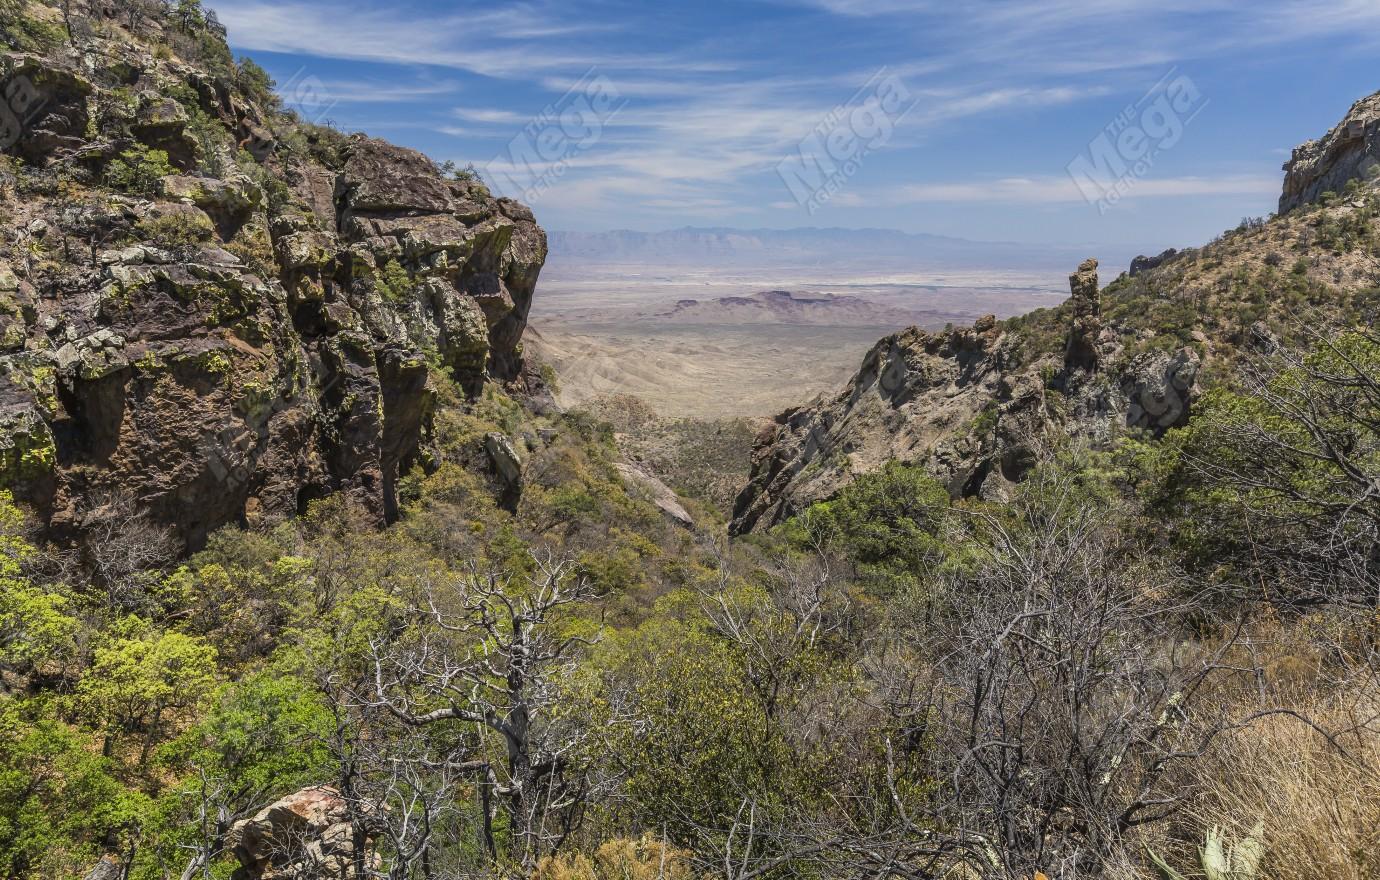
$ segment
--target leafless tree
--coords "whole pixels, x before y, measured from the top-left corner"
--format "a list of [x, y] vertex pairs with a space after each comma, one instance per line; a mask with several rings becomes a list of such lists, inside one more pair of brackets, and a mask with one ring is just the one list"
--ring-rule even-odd
[[565, 608], [595, 598], [594, 588], [572, 563], [547, 556], [536, 558], [536, 574], [516, 581], [473, 569], [466, 575], [428, 590], [408, 612], [408, 626], [402, 631], [371, 640], [372, 688], [356, 696], [363, 705], [384, 710], [408, 727], [451, 729], [455, 752], [446, 759], [445, 771], [466, 774], [479, 786], [483, 799], [485, 844], [495, 861], [501, 859], [493, 831], [494, 810], [505, 809], [513, 845], [511, 860], [529, 873], [541, 856], [559, 848], [580, 821], [590, 784], [577, 758], [589, 732], [575, 719], [581, 707], [561, 698], [563, 683], [574, 672], [578, 650], [589, 643], [584, 637], [563, 634], [559, 625]]
[[143, 610], [147, 602], [151, 579], [157, 576], [157, 571], [174, 560], [180, 549], [171, 529], [157, 525], [129, 492], [109, 491], [94, 495], [91, 508], [82, 523], [83, 532], [81, 559], [96, 584], [105, 591], [105, 601], [108, 608], [127, 612]]
[[1123, 536], [1096, 504], [1057, 477], [1041, 488], [1042, 501], [1025, 505], [1018, 523], [980, 515], [983, 553], [973, 568], [955, 575], [948, 586], [953, 608], [933, 632], [935, 707], [940, 718], [936, 751], [955, 757], [947, 769], [946, 801], [939, 812], [959, 836], [981, 841], [990, 849], [981, 873], [1013, 877], [1042, 870], [1051, 876], [1086, 876], [1106, 864], [1131, 830], [1172, 817], [1187, 801], [1173, 771], [1200, 756], [1231, 721], [1200, 697], [1235, 671], [1227, 659], [1241, 631], [1242, 621], [1224, 623], [1212, 649], [1184, 647], [1183, 626], [1196, 607], [1191, 588], [1168, 567]]
[[1207, 414], [1212, 445], [1206, 450], [1190, 450], [1186, 464], [1205, 483], [1236, 489], [1253, 566], [1262, 570], [1261, 579], [1283, 573], [1293, 594], [1266, 598], [1311, 604], [1342, 601], [1372, 607], [1380, 598], [1380, 452], [1380, 336], [1367, 329], [1338, 327], [1324, 321], [1300, 322], [1298, 332], [1306, 347], [1284, 346], [1271, 337], [1258, 340], [1263, 351], [1248, 357], [1242, 368], [1244, 407], [1218, 409]]

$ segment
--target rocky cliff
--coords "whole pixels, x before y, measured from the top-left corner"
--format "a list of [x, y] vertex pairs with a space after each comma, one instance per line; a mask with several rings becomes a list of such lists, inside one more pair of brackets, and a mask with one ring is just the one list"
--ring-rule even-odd
[[1351, 180], [1374, 181], [1380, 174], [1380, 92], [1355, 103], [1344, 119], [1321, 139], [1309, 141], [1296, 148], [1284, 168], [1286, 175], [1278, 213], [1283, 214], [1302, 206], [1316, 202], [1326, 191], [1341, 193]]
[[769, 527], [836, 493], [853, 478], [894, 460], [925, 466], [956, 497], [1003, 498], [1045, 451], [1072, 438], [1102, 446], [1128, 431], [1155, 437], [1186, 422], [1207, 378], [1227, 376], [1244, 353], [1328, 320], [1375, 321], [1374, 285], [1380, 277], [1380, 186], [1370, 168], [1380, 141], [1380, 94], [1357, 103], [1345, 121], [1322, 140], [1301, 146], [1290, 164], [1279, 217], [1248, 222], [1207, 245], [1138, 260], [1134, 270], [1099, 291], [1096, 260], [1083, 263], [1070, 279], [1072, 297], [1060, 307], [1001, 322], [986, 318], [969, 327], [928, 334], [914, 328], [882, 340], [866, 356], [859, 371], [842, 391], [781, 414], [758, 438], [750, 480], [736, 501], [731, 531], [738, 534]]
[[[174, 13], [161, 4], [89, 4], [68, 3], [72, 37], [0, 56], [5, 106], [0, 135], [0, 482], [34, 505], [57, 535], [79, 535], [118, 496], [128, 496], [194, 548], [217, 526], [289, 516], [317, 496], [347, 491], [382, 522], [396, 514], [395, 479], [418, 462], [426, 465], [436, 378], [447, 373], [472, 394], [486, 381], [523, 382], [522, 333], [546, 250], [545, 236], [526, 207], [491, 194], [471, 175], [445, 173], [421, 153], [306, 123], [279, 107], [261, 70], [230, 61], [222, 30], [192, 3]], [[30, 2], [22, 12], [39, 26], [58, 9]]]
[[783, 414], [758, 438], [750, 483], [737, 498], [731, 529], [736, 535], [781, 522], [815, 501], [831, 497], [858, 474], [867, 473], [891, 460], [926, 464], [955, 497], [1005, 498], [1010, 486], [1022, 479], [1054, 437], [1078, 434], [1105, 441], [1118, 419], [1159, 433], [1183, 420], [1195, 389], [1198, 359], [1192, 348], [1139, 352], [1114, 373], [1098, 371], [1096, 364], [1125, 355], [1126, 344], [1116, 332], [1102, 330], [1097, 321], [1097, 262], [1089, 259], [1072, 277], [1074, 318], [1063, 352], [1045, 352], [1032, 360], [1021, 332], [988, 316], [972, 326], [932, 334], [913, 328], [880, 341], [866, 356], [860, 371], [841, 394]]

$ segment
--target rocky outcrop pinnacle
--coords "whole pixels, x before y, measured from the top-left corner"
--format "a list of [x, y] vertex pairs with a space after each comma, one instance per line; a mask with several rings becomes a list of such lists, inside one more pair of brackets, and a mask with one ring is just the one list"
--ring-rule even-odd
[[1078, 437], [1094, 443], [1107, 442], [1118, 430], [1133, 429], [1159, 434], [1186, 421], [1196, 388], [1199, 360], [1193, 349], [1153, 350], [1129, 356], [1120, 334], [1102, 324], [1096, 259], [1083, 262], [1070, 278], [1072, 297], [1051, 319], [1064, 321], [1062, 349], [1031, 353], [1021, 331], [987, 316], [970, 327], [929, 333], [913, 328], [882, 340], [865, 356], [862, 367], [842, 393], [784, 413], [758, 438], [750, 480], [736, 501], [730, 533], [741, 534], [772, 526], [837, 493], [853, 479], [893, 460], [924, 467], [955, 496], [1002, 500], [1059, 438]]
[[1094, 258], [1083, 262], [1070, 278], [1071, 302], [1073, 315], [1065, 357], [1066, 369], [1091, 371], [1096, 369], [1098, 360], [1097, 349], [1098, 338], [1101, 330], [1098, 273], [1098, 262]]
[[[852, 480], [893, 460], [925, 468], [956, 497], [1003, 498], [1048, 452], [1068, 442], [1106, 448], [1121, 434], [1155, 438], [1190, 421], [1206, 364], [1225, 379], [1271, 340], [1299, 333], [1299, 302], [1308, 303], [1310, 320], [1351, 323], [1374, 312], [1374, 280], [1377, 276], [1375, 217], [1380, 196], [1380, 99], [1380, 92], [1362, 100], [1325, 137], [1299, 146], [1288, 166], [1278, 217], [1244, 224], [1204, 246], [1137, 258], [1128, 272], [1100, 291], [1096, 260], [1084, 261], [1070, 277], [1071, 297], [1062, 305], [998, 323], [986, 318], [971, 327], [930, 334], [913, 329], [885, 338], [866, 355], [858, 372], [842, 391], [783, 413], [757, 439], [750, 478], [737, 499], [730, 532], [740, 534], [770, 527], [839, 492]], [[1315, 210], [1289, 212], [1317, 202]]]

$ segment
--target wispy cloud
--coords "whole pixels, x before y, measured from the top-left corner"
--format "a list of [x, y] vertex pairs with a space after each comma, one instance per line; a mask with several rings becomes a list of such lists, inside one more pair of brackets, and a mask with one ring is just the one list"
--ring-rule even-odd
[[[354, 125], [366, 114], [382, 128], [425, 133], [423, 146], [442, 157], [484, 166], [593, 69], [611, 80], [623, 107], [588, 148], [566, 158], [539, 206], [602, 206], [665, 215], [786, 209], [776, 168], [827, 114], [844, 103], [883, 65], [909, 88], [917, 104], [835, 205], [1069, 204], [1083, 197], [1062, 169], [1115, 114], [1174, 64], [1193, 71], [1243, 58], [1259, 65], [1277, 47], [1321, 37], [1346, 39], [1350, 48], [1380, 44], [1380, 0], [920, 0], [769, 0], [740, 6], [713, 0], [695, 11], [604, 0], [491, 0], [485, 4], [441, 1], [213, 0], [239, 49], [292, 54], [341, 77], [324, 90], [342, 104], [369, 105], [340, 115]], [[1127, 198], [1259, 197], [1277, 190], [1275, 170], [1228, 161], [1229, 176], [1210, 177], [1186, 158], [1191, 146], [1145, 177]], [[1037, 147], [983, 140], [983, 132], [1010, 135], [1013, 120], [1030, 121]], [[953, 145], [960, 135], [974, 145], [969, 156]], [[1062, 131], [1050, 120], [1078, 119]], [[389, 118], [392, 104], [408, 105]]]

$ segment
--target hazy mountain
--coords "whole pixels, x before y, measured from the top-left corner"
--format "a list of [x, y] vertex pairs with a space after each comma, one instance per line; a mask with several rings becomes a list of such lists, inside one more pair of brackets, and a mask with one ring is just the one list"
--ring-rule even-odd
[[785, 229], [683, 228], [657, 232], [615, 230], [604, 232], [549, 231], [550, 256], [554, 262], [626, 263], [730, 267], [779, 265], [831, 267], [866, 265], [871, 268], [932, 268], [943, 267], [1025, 269], [1068, 268], [1088, 255], [1076, 247], [976, 241], [944, 236], [885, 229], [808, 228]]

